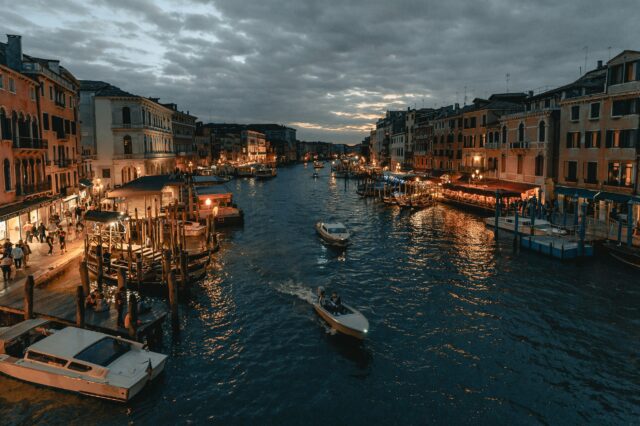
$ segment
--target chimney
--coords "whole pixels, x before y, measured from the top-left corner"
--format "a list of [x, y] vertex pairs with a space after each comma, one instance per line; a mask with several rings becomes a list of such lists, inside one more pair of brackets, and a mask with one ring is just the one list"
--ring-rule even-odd
[[528, 93], [529, 97], [533, 97], [534, 93], [534, 92], [533, 90], [529, 90]]
[[602, 60], [598, 60], [597, 63], [597, 68], [599, 69], [603, 67], [603, 62]]
[[22, 71], [22, 62], [23, 56], [22, 52], [21, 37], [20, 35], [7, 35], [6, 60], [8, 67], [18, 71]]

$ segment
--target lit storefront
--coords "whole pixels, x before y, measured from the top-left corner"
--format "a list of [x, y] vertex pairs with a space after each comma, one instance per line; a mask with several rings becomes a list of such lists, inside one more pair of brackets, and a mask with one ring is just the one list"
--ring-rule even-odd
[[7, 206], [0, 209], [0, 240], [8, 239], [14, 243], [26, 237], [26, 231], [30, 224], [37, 225], [41, 223], [48, 224], [55, 201], [60, 202], [60, 198], [52, 200], [50, 197], [40, 199], [30, 200], [26, 202]]

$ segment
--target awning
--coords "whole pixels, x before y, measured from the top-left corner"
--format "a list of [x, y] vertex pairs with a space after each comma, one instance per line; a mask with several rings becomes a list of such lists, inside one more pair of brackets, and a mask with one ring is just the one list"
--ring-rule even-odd
[[640, 203], [640, 196], [629, 194], [622, 194], [605, 191], [590, 190], [588, 189], [560, 186], [556, 186], [555, 191], [558, 194], [573, 197], [578, 196], [579, 198], [583, 198], [591, 200], [604, 201], [609, 201], [619, 203], [627, 203], [631, 201], [635, 203]]
[[83, 187], [89, 188], [93, 186], [93, 184], [91, 180], [82, 178], [84, 179], [80, 179], [79, 182], [80, 186], [85, 186]]
[[232, 194], [226, 187], [218, 185], [213, 186], [200, 186], [195, 188], [195, 193], [199, 196], [211, 195], [216, 194], [216, 195], [225, 194], [231, 195]]
[[5, 221], [12, 218], [17, 216], [25, 212], [42, 207], [49, 206], [52, 202], [61, 198], [60, 194], [52, 196], [41, 197], [23, 202], [14, 204], [0, 208], [0, 221]]
[[123, 198], [135, 196], [160, 195], [165, 187], [171, 185], [181, 185], [183, 184], [182, 180], [175, 176], [171, 175], [153, 175], [149, 176], [144, 176], [129, 182], [119, 188], [114, 189], [108, 192], [108, 198]]
[[522, 193], [515, 191], [511, 191], [500, 188], [484, 186], [471, 186], [451, 184], [444, 184], [442, 188], [473, 194], [491, 197], [495, 197], [497, 193], [501, 197], [521, 197]]
[[84, 215], [84, 220], [93, 222], [106, 223], [111, 223], [124, 220], [128, 218], [128, 216], [122, 213], [118, 212], [110, 211], [88, 210]]

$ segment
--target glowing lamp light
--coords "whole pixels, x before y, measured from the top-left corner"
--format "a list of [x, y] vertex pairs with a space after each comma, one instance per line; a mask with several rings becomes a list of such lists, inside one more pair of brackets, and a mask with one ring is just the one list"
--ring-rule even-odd
[[211, 206], [212, 202], [210, 198], [207, 198], [205, 201], [205, 205], [207, 206]]

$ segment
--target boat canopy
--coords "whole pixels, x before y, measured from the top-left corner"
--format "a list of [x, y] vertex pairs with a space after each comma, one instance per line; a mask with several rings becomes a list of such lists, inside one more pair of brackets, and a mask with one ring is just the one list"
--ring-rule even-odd
[[10, 342], [33, 329], [37, 327], [42, 326], [49, 321], [45, 319], [32, 319], [30, 320], [26, 320], [4, 330], [0, 331], [0, 353], [4, 352], [5, 350], [6, 343], [10, 343]]
[[92, 210], [88, 210], [84, 216], [84, 220], [86, 221], [104, 223], [112, 223], [125, 220], [129, 217], [127, 215], [120, 212], [114, 211], [106, 211]]

